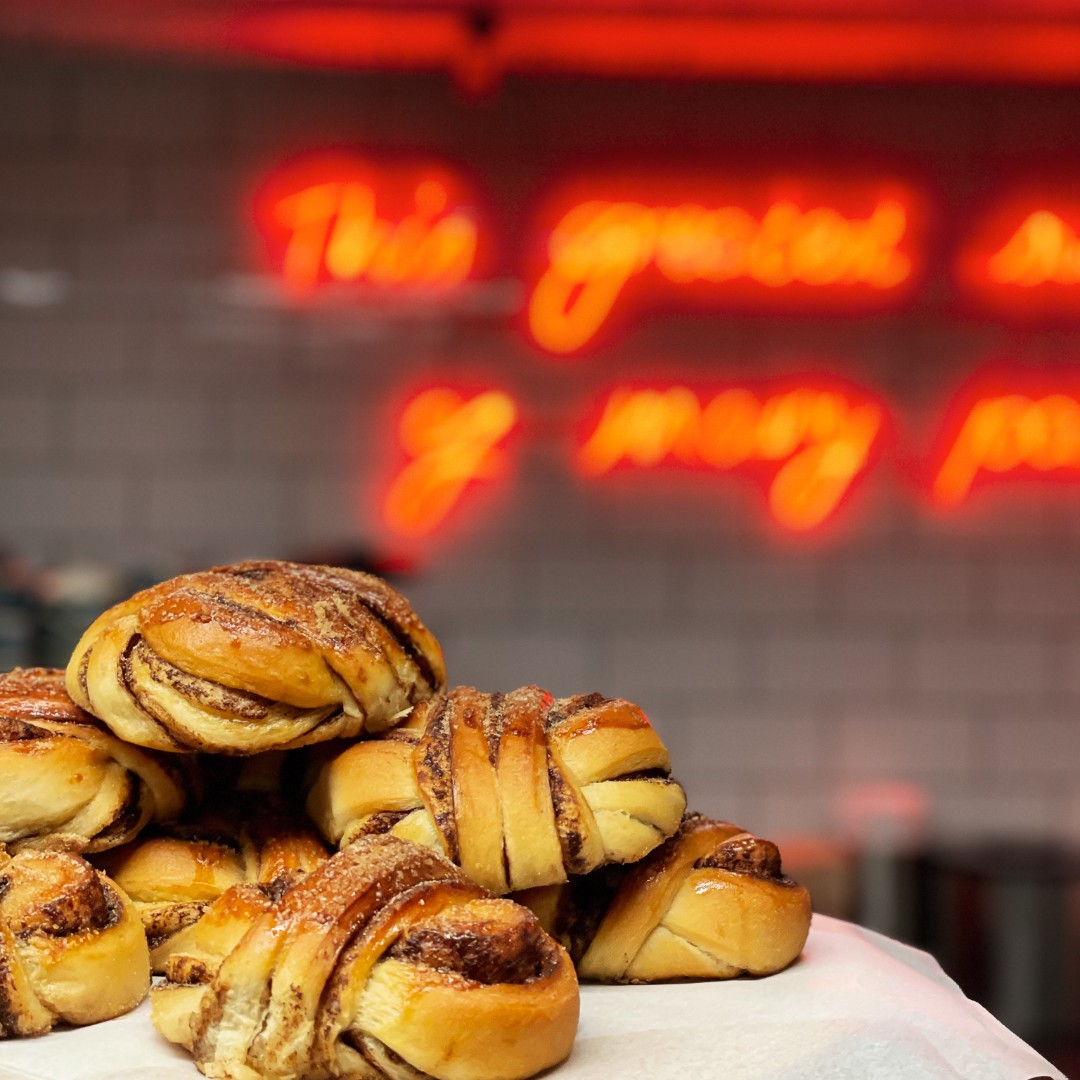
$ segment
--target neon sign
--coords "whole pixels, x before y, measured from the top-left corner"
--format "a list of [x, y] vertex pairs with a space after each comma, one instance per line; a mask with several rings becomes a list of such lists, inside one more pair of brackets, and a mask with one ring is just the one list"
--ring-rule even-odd
[[687, 202], [659, 206], [636, 201], [581, 200], [561, 216], [547, 243], [546, 264], [529, 298], [528, 323], [535, 341], [551, 353], [566, 354], [586, 345], [600, 329], [629, 281], [651, 268], [673, 285], [748, 286], [767, 292], [791, 287], [804, 290], [861, 289], [874, 293], [892, 291], [912, 277], [913, 261], [904, 244], [908, 237], [909, 207], [901, 198], [890, 195], [870, 199], [868, 213], [852, 214], [805, 199], [776, 198], [760, 214], [739, 205], [708, 206]]
[[858, 475], [866, 469], [870, 452], [883, 424], [883, 409], [872, 402], [852, 402], [839, 392], [801, 388], [760, 396], [744, 388], [729, 388], [705, 399], [687, 387], [677, 386], [662, 390], [619, 387], [606, 400], [601, 417], [576, 456], [580, 470], [587, 475], [605, 474], [621, 464], [648, 468], [667, 461], [726, 472], [754, 462], [779, 464], [769, 486], [768, 503], [775, 519], [790, 530], [803, 531], [819, 525], [831, 515]]
[[1037, 192], [1021, 192], [1001, 203], [980, 222], [976, 232], [957, 259], [958, 279], [968, 290], [1002, 312], [1043, 316], [1058, 314], [1073, 315], [1080, 310], [1077, 294], [1080, 283], [1080, 205], [1074, 195]]
[[[764, 479], [772, 519], [789, 531], [806, 533], [829, 521], [856, 484], [882, 456], [884, 434], [893, 428], [885, 404], [860, 391], [788, 384], [767, 389], [731, 386], [707, 394], [683, 385], [656, 387], [623, 385], [613, 388], [589, 417], [572, 457], [578, 473], [595, 481], [621, 470], [648, 470], [671, 466], [720, 473], [743, 471]], [[966, 501], [975, 486], [1010, 475], [1049, 476], [1080, 482], [1080, 392], [1019, 393], [1017, 383], [1031, 380], [1024, 374], [997, 376], [994, 384], [1012, 389], [986, 393], [964, 392], [939, 436], [929, 493], [938, 507], [952, 509]], [[505, 439], [520, 426], [519, 409], [511, 396], [498, 389], [468, 395], [440, 386], [412, 399], [399, 421], [400, 441], [410, 459], [394, 480], [383, 504], [383, 519], [398, 536], [415, 538], [432, 533], [455, 509], [471, 485], [496, 479], [506, 471]]]
[[398, 427], [401, 445], [411, 459], [392, 482], [383, 504], [383, 519], [394, 532], [413, 537], [429, 533], [442, 523], [462, 497], [467, 487], [475, 481], [492, 479], [502, 471], [505, 455], [500, 446], [519, 420], [517, 406], [507, 394], [489, 389], [469, 398], [452, 389], [440, 386], [419, 394], [406, 406]]
[[1072, 285], [1080, 281], [1080, 240], [1075, 229], [1054, 213], [1040, 209], [1028, 215], [1000, 250], [991, 255], [987, 263], [987, 273], [990, 281], [996, 284], [1029, 287], [1049, 283]]
[[381, 288], [420, 287], [446, 290], [462, 283], [473, 271], [478, 241], [477, 223], [456, 179], [436, 167], [378, 168], [353, 157], [311, 158], [273, 177], [260, 194], [258, 217], [282, 274], [289, 285], [306, 290], [321, 282], [361, 282]]
[[[563, 357], [589, 346], [618, 312], [655, 295], [741, 311], [832, 312], [893, 309], [911, 295], [924, 275], [925, 208], [914, 187], [895, 181], [705, 179], [638, 176], [572, 181], [541, 214], [525, 311], [529, 335], [548, 353]], [[490, 267], [487, 236], [480, 231], [474, 197], [455, 171], [430, 161], [376, 162], [351, 153], [305, 155], [274, 173], [257, 192], [256, 216], [275, 266], [291, 289], [304, 294], [323, 284], [357, 284], [388, 292], [452, 290], [477, 277], [479, 260]], [[999, 203], [955, 253], [957, 283], [1002, 310], [1080, 315], [1080, 200], [1067, 184], [1051, 188], [1024, 187]]]
[[933, 480], [933, 494], [938, 503], [945, 506], [956, 506], [967, 497], [975, 480], [985, 473], [999, 475], [1027, 468], [1039, 473], [1080, 468], [1080, 397], [1058, 393], [1035, 397], [1015, 393], [979, 397], [967, 410]]

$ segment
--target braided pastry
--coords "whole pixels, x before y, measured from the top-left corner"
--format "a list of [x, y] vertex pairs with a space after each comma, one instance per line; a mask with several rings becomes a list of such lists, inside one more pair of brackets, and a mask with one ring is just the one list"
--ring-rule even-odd
[[237, 794], [223, 807], [202, 813], [197, 820], [161, 828], [129, 845], [100, 855], [94, 860], [131, 897], [146, 930], [154, 973], [161, 973], [170, 954], [185, 947], [186, 931], [202, 916], [210, 904], [233, 886], [244, 884], [277, 896], [323, 862], [330, 853], [312, 828], [298, 821], [278, 802], [267, 796]]
[[745, 974], [764, 975], [784, 969], [799, 956], [809, 931], [811, 908], [808, 890], [782, 874], [777, 846], [731, 825], [689, 813], [678, 833], [634, 868], [606, 867], [567, 885], [531, 890], [514, 897], [536, 913], [545, 927], [570, 950], [581, 978], [609, 982], [644, 982], [675, 978], [725, 979]]
[[533, 685], [505, 694], [485, 694], [463, 686], [418, 707], [407, 722], [380, 740], [356, 743], [323, 768], [309, 796], [308, 810], [329, 840], [344, 846], [363, 835], [387, 831], [438, 850], [463, 867], [469, 877], [496, 893], [565, 881], [568, 874], [583, 874], [606, 862], [635, 862], [676, 830], [686, 804], [682, 789], [669, 778], [669, 755], [641, 710], [632, 704], [591, 694], [557, 700]]
[[283, 562], [245, 562], [176, 578], [144, 591], [104, 613], [86, 630], [67, 668], [67, 685], [72, 697], [127, 741], [156, 749], [243, 755], [383, 730], [446, 684], [440, 647], [404, 599], [383, 580], [361, 572]]
[[146, 940], [139, 917], [122, 891], [78, 855], [61, 852], [25, 851], [0, 865], [0, 1038], [43, 1034], [60, 1021], [81, 1026], [112, 1018], [132, 1010], [148, 993], [150, 974]]
[[534, 915], [509, 900], [492, 898], [436, 853], [390, 836], [371, 837], [332, 857], [263, 911], [234, 945], [235, 928], [216, 937], [229, 950], [222, 960], [176, 956], [167, 969], [168, 982], [152, 991], [152, 1021], [160, 1033], [192, 1051], [197, 1067], [208, 1076], [238, 1080], [289, 1080], [337, 1077], [404, 1080], [517, 1080], [560, 1062], [569, 1053], [578, 1020], [578, 989], [572, 965], [564, 950], [542, 931]]
[[59, 669], [18, 669], [0, 676], [0, 840], [12, 853], [30, 849], [97, 852], [129, 841], [151, 820], [168, 820], [180, 814], [188, 796], [190, 771], [182, 759], [155, 754], [122, 742], [73, 702], [64, 688], [64, 674]]

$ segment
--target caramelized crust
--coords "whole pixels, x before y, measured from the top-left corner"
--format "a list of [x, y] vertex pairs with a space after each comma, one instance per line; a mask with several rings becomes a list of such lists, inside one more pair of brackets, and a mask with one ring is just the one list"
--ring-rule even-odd
[[198, 819], [157, 829], [131, 844], [102, 855], [95, 860], [130, 897], [142, 919], [149, 940], [154, 973], [164, 972], [170, 956], [185, 945], [185, 933], [205, 914], [212, 903], [235, 886], [256, 886], [269, 898], [276, 898], [327, 859], [329, 852], [314, 831], [269, 796], [235, 794], [224, 807], [202, 813]]
[[582, 978], [609, 982], [643, 982], [676, 978], [724, 978], [775, 973], [792, 963], [800, 954], [809, 930], [811, 910], [807, 889], [783, 875], [778, 847], [729, 824], [687, 814], [677, 834], [633, 868], [607, 867], [562, 886], [530, 890], [515, 896], [537, 914], [545, 928], [568, 947]]
[[181, 576], [139, 593], [101, 615], [84, 634], [67, 668], [67, 686], [72, 697], [127, 741], [161, 750], [245, 755], [383, 730], [446, 685], [440, 646], [397, 592], [378, 577], [348, 570], [284, 562], [252, 561]]
[[0, 866], [0, 1038], [43, 1034], [59, 1022], [81, 1025], [112, 1018], [133, 1009], [147, 993], [150, 977], [146, 939], [137, 914], [122, 891], [78, 856], [61, 852], [25, 851]]
[[668, 753], [640, 709], [628, 702], [606, 699], [597, 694], [558, 699], [531, 685], [507, 694], [487, 694], [464, 686], [418, 706], [406, 722], [379, 741], [358, 742], [323, 767], [308, 799], [308, 810], [328, 840], [344, 847], [358, 837], [384, 831], [433, 847], [460, 865], [472, 879], [497, 893], [560, 882], [605, 863], [637, 861], [676, 830], [685, 807], [683, 791], [670, 777]]
[[59, 669], [37, 668], [16, 668], [0, 677], [0, 716], [28, 722], [41, 721], [74, 724], [93, 725], [97, 722], [74, 702], [65, 689], [63, 674]]
[[552, 963], [555, 955], [542, 947], [544, 933], [536, 919], [523, 918], [520, 907], [508, 900], [487, 900], [451, 908], [408, 931], [388, 952], [389, 957], [447, 972], [457, 972], [467, 979], [487, 985], [498, 983], [525, 983], [543, 974], [543, 965]]
[[132, 840], [148, 822], [171, 820], [181, 813], [190, 795], [193, 772], [186, 759], [153, 753], [121, 741], [68, 697], [63, 672], [57, 669], [18, 669], [0, 676], [0, 841], [13, 853], [26, 850], [52, 850], [85, 853], [101, 851]]
[[577, 982], [567, 953], [542, 931], [530, 912], [507, 900], [494, 899], [436, 853], [390, 836], [369, 838], [337, 854], [260, 912], [256, 906], [225, 931], [203, 935], [203, 954], [173, 958], [166, 983], [152, 992], [152, 1020], [162, 1035], [187, 1047], [206, 1076], [281, 1079], [303, 1076], [411, 1079], [430, 1076], [453, 1080], [518, 1080], [560, 1062], [568, 1053], [577, 1027]]

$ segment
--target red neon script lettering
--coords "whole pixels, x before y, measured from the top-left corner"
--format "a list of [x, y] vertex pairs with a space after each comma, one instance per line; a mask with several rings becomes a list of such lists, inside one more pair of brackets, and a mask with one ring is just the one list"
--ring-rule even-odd
[[417, 183], [414, 193], [414, 212], [394, 223], [379, 217], [376, 211], [376, 191], [361, 181], [338, 181], [310, 186], [279, 200], [273, 208], [274, 220], [291, 231], [283, 261], [283, 274], [291, 283], [309, 287], [325, 275], [337, 281], [365, 280], [380, 286], [405, 285], [454, 286], [466, 278], [473, 264], [477, 240], [476, 224], [466, 212], [447, 211], [448, 193], [441, 183], [431, 180]]
[[1080, 238], [1075, 230], [1057, 215], [1041, 209], [1030, 214], [1000, 250], [990, 256], [987, 266], [988, 276], [993, 283], [1029, 287], [1047, 283], [1074, 284], [1080, 281]]
[[585, 202], [571, 209], [556, 226], [548, 245], [549, 264], [529, 299], [529, 324], [536, 341], [551, 352], [567, 353], [588, 342], [600, 328], [628, 280], [652, 265], [675, 285], [701, 281], [717, 283], [743, 278], [774, 289], [798, 282], [809, 286], [862, 285], [881, 290], [895, 288], [911, 274], [911, 260], [897, 249], [907, 229], [907, 211], [899, 202], [883, 198], [866, 219], [851, 219], [826, 206], [803, 211], [791, 202], [775, 202], [760, 219], [735, 205], [712, 209], [692, 204], [655, 208], [632, 202]]
[[853, 404], [836, 392], [802, 389], [760, 398], [746, 389], [732, 388], [704, 401], [684, 386], [663, 390], [617, 389], [608, 398], [600, 421], [578, 453], [580, 468], [591, 476], [606, 473], [622, 461], [640, 467], [656, 466], [666, 459], [725, 471], [753, 461], [782, 462], [769, 487], [769, 506], [776, 520], [790, 529], [804, 531], [822, 523], [831, 514], [856, 477], [866, 468], [869, 452], [883, 423], [882, 409], [871, 403]]
[[1080, 467], [1080, 401], [1067, 395], [1056, 394], [1036, 399], [1016, 394], [979, 399], [970, 409], [934, 481], [933, 490], [936, 501], [946, 505], [956, 505], [966, 497], [977, 475], [982, 471], [1001, 474], [1025, 465], [1039, 471]]
[[398, 426], [402, 446], [412, 459], [392, 483], [384, 504], [384, 519], [393, 530], [405, 535], [428, 534], [449, 514], [471, 482], [495, 477], [503, 465], [503, 453], [498, 445], [510, 432], [517, 422], [517, 409], [509, 395], [495, 391], [483, 392], [467, 400], [450, 388], [435, 388], [418, 395], [407, 407]]

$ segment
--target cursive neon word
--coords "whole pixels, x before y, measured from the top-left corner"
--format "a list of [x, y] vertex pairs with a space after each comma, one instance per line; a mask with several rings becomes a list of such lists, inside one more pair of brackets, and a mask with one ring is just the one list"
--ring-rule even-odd
[[907, 229], [907, 210], [896, 200], [882, 199], [866, 219], [852, 219], [827, 206], [804, 210], [789, 201], [774, 202], [760, 218], [735, 205], [711, 209], [700, 205], [648, 206], [633, 202], [590, 201], [575, 206], [559, 221], [548, 242], [549, 264], [529, 298], [528, 322], [536, 342], [553, 353], [567, 353], [587, 343], [601, 327], [626, 283], [651, 265], [673, 284], [722, 283], [742, 278], [773, 289], [796, 283], [815, 287], [863, 285], [880, 290], [893, 289], [911, 275], [911, 259], [898, 249]]
[[987, 266], [988, 276], [993, 283], [1029, 287], [1047, 283], [1074, 284], [1080, 281], [1080, 240], [1075, 229], [1054, 213], [1041, 210], [1029, 214], [1001, 249], [990, 256]]
[[468, 399], [450, 388], [434, 388], [417, 395], [404, 410], [399, 426], [400, 443], [411, 459], [392, 483], [383, 504], [384, 519], [392, 530], [411, 537], [429, 533], [446, 518], [472, 482], [494, 478], [503, 468], [503, 452], [498, 444], [512, 431], [517, 421], [518, 411], [511, 397], [499, 391], [486, 391]]
[[1016, 393], [980, 399], [970, 408], [934, 480], [933, 493], [938, 502], [945, 505], [956, 505], [966, 497], [977, 475], [982, 471], [1001, 474], [1025, 466], [1043, 472], [1063, 468], [1080, 468], [1080, 400], [1061, 393], [1033, 399]]
[[837, 392], [802, 388], [761, 398], [743, 387], [725, 390], [705, 401], [689, 388], [675, 386], [665, 390], [620, 388], [609, 395], [598, 423], [579, 451], [577, 460], [584, 474], [603, 475], [622, 462], [639, 467], [656, 466], [669, 459], [682, 464], [728, 471], [749, 462], [782, 462], [769, 487], [768, 503], [775, 519], [790, 529], [804, 531], [822, 523], [832, 513], [857, 476], [867, 467], [868, 455], [883, 423], [882, 408], [871, 403], [853, 403]]
[[317, 183], [277, 200], [272, 209], [273, 220], [290, 232], [283, 256], [283, 275], [294, 285], [311, 286], [324, 277], [343, 282], [363, 280], [378, 286], [417, 285], [447, 287], [462, 283], [473, 266], [477, 241], [477, 227], [468, 212], [447, 210], [449, 198], [446, 186], [435, 180], [420, 181], [413, 192], [414, 211], [395, 223], [379, 216], [376, 209], [377, 195], [372, 185], [356, 180]]

